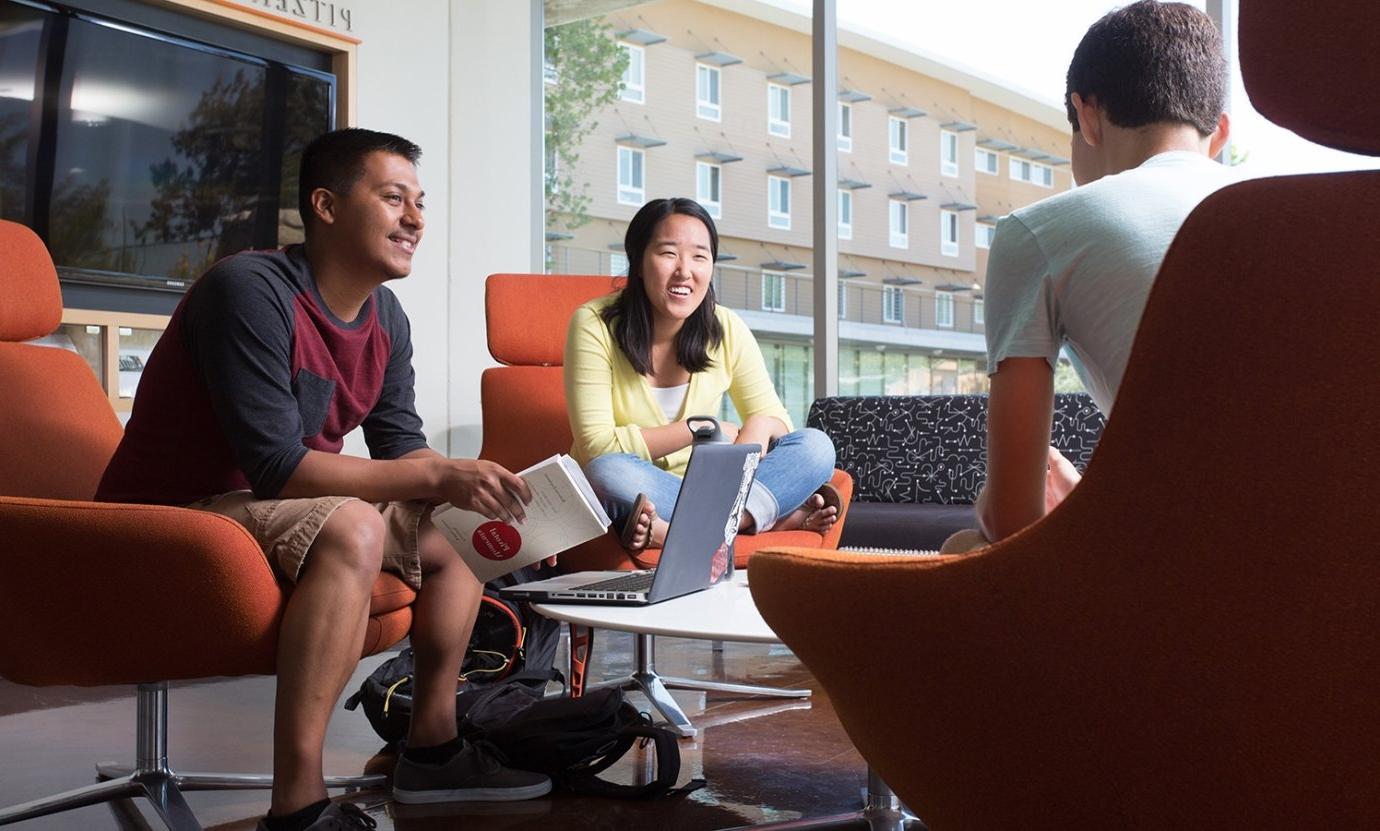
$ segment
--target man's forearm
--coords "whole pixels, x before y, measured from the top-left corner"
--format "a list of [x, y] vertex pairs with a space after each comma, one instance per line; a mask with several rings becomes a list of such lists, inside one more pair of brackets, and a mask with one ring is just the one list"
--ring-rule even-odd
[[429, 448], [416, 450], [396, 460], [376, 460], [311, 450], [300, 462], [280, 492], [280, 498], [294, 498], [324, 496], [353, 496], [369, 502], [401, 501], [439, 498], [442, 472], [440, 463], [444, 457]]

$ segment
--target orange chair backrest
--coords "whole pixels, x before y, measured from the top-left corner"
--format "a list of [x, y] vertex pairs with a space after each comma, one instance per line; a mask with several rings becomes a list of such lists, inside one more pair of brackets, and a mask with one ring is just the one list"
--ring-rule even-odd
[[585, 302], [619, 289], [622, 281], [606, 276], [495, 274], [486, 281], [486, 328], [490, 354], [504, 365], [484, 371], [481, 384], [483, 436], [480, 458], [500, 463], [511, 470], [520, 470], [557, 453], [569, 452], [572, 443], [561, 366], [568, 322], [576, 309]]
[[66, 499], [90, 499], [123, 431], [91, 367], [75, 352], [23, 342], [52, 333], [60, 324], [62, 303], [56, 272], [45, 246], [29, 228], [12, 222], [0, 221], [0, 330], [0, 388], [3, 392], [0, 420], [0, 495]]

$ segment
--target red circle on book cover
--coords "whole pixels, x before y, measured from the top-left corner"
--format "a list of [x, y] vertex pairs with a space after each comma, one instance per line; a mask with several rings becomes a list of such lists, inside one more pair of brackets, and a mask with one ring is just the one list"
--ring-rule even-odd
[[478, 526], [472, 534], [472, 544], [477, 553], [488, 560], [501, 561], [514, 557], [521, 550], [521, 536], [517, 529], [506, 523], [497, 521], [489, 521]]

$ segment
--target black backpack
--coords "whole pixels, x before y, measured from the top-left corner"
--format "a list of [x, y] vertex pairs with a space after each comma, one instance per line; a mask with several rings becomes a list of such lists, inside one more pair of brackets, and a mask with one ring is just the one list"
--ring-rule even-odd
[[[556, 785], [585, 794], [634, 799], [656, 798], [670, 792], [680, 772], [679, 740], [671, 730], [653, 725], [650, 719], [626, 700], [620, 688], [602, 688], [578, 698], [564, 697], [544, 698], [539, 691], [518, 683], [506, 683], [487, 690], [475, 698], [459, 725], [460, 735], [468, 741], [485, 743], [496, 749], [510, 767], [548, 774]], [[622, 785], [598, 777], [638, 742], [654, 744], [656, 779], [643, 785]], [[686, 793], [704, 784], [698, 779], [676, 793]]]
[[[486, 584], [460, 675], [461, 683], [457, 691], [457, 722], [477, 695], [502, 681], [509, 680], [543, 691], [548, 681], [561, 679], [560, 673], [553, 668], [560, 641], [560, 622], [537, 615], [525, 604], [501, 598], [498, 587], [531, 579], [523, 570]], [[405, 648], [395, 657], [381, 664], [343, 704], [347, 710], [361, 708], [378, 735], [390, 744], [405, 738], [412, 711], [412, 679], [416, 666], [411, 648]]]

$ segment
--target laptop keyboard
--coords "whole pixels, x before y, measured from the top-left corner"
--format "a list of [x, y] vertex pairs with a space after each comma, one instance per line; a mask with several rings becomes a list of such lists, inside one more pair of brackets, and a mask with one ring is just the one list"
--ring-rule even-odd
[[646, 592], [650, 587], [655, 575], [654, 571], [630, 573], [630, 574], [579, 586], [574, 590], [585, 592], [591, 591], [606, 592]]

